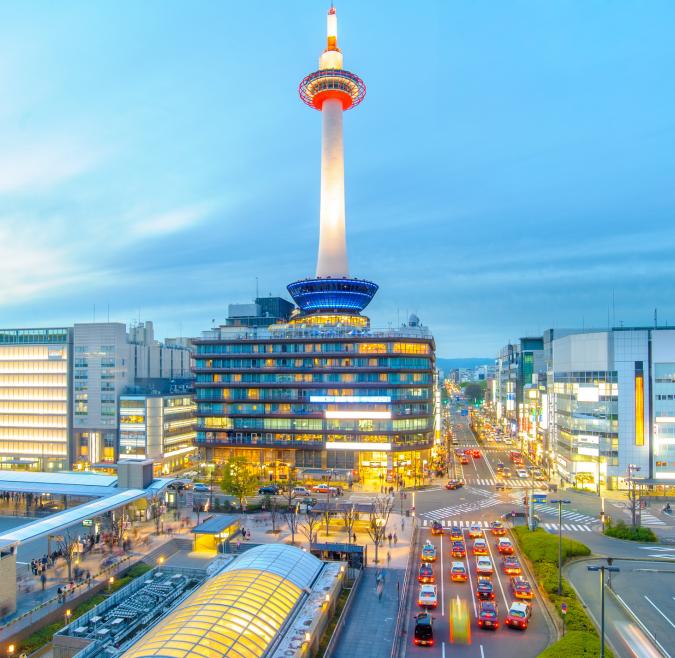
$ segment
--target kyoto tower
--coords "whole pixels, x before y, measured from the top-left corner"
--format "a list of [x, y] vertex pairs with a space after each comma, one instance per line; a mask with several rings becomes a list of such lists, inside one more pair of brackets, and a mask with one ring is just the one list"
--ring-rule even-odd
[[[302, 318], [332, 315], [356, 316], [368, 305], [378, 288], [377, 284], [349, 276], [346, 245], [343, 128], [343, 112], [361, 104], [366, 92], [365, 84], [358, 76], [342, 68], [343, 56], [337, 44], [337, 17], [335, 8], [331, 6], [327, 18], [327, 45], [320, 57], [318, 70], [306, 76], [299, 85], [299, 93], [303, 102], [322, 113], [321, 193], [320, 198], [320, 234], [316, 278], [300, 280], [286, 286], [300, 309]], [[336, 321], [345, 321], [344, 316]], [[362, 324], [355, 321], [347, 324]]]

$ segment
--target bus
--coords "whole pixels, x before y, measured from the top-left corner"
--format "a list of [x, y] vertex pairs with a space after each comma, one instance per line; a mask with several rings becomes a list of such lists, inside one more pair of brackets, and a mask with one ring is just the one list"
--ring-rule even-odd
[[510, 457], [511, 462], [518, 465], [523, 465], [524, 461], [522, 455], [519, 451], [510, 451], [509, 455]]

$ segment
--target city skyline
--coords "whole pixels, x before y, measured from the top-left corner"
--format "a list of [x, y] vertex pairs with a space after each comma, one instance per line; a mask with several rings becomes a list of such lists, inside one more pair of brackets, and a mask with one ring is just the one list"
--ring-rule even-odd
[[[624, 325], [651, 325], [655, 306], [662, 322], [675, 322], [669, 283], [674, 195], [672, 189], [674, 128], [668, 112], [674, 93], [665, 83], [675, 48], [668, 40], [673, 8], [662, 2], [640, 10], [619, 2], [611, 8], [573, 7], [556, 3], [466, 7], [434, 3], [415, 13], [403, 2], [364, 7], [346, 0], [339, 5], [346, 66], [368, 79], [367, 111], [346, 114], [347, 226], [352, 272], [380, 283], [380, 292], [368, 310], [375, 326], [395, 325], [415, 311], [436, 336], [439, 356], [491, 356], [508, 337], [540, 333], [547, 327]], [[321, 2], [200, 8], [121, 5], [125, 11], [73, 2], [51, 9], [29, 4], [4, 5], [0, 13], [1, 75], [6, 99], [0, 111], [4, 135], [0, 169], [4, 326], [55, 326], [91, 320], [95, 304], [98, 320], [138, 318], [155, 320], [158, 336], [194, 335], [225, 318], [228, 304], [254, 298], [257, 277], [261, 294], [286, 295], [283, 284], [311, 273], [316, 252], [319, 204], [320, 119], [297, 105], [296, 82], [311, 70], [306, 54], [319, 52], [326, 8]]]

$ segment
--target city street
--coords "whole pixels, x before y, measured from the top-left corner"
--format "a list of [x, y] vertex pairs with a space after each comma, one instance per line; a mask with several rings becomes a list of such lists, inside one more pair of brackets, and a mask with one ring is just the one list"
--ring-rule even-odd
[[[495, 453], [487, 460], [480, 447], [482, 457], [472, 459], [464, 467], [462, 476], [467, 483], [466, 487], [451, 491], [439, 487], [415, 493], [416, 513], [420, 522], [420, 545], [429, 539], [436, 548], [439, 560], [433, 564], [438, 590], [438, 606], [433, 613], [435, 646], [431, 648], [413, 646], [414, 616], [419, 610], [416, 599], [419, 587], [416, 581], [412, 583], [408, 608], [409, 623], [406, 638], [406, 656], [443, 656], [447, 655], [487, 657], [493, 656], [525, 658], [538, 655], [554, 638], [538, 596], [532, 601], [533, 609], [529, 627], [524, 631], [512, 629], [503, 625], [510, 603], [515, 600], [511, 593], [510, 578], [500, 571], [501, 559], [495, 548], [496, 539], [488, 530], [485, 534], [495, 572], [493, 578], [500, 625], [497, 631], [481, 630], [476, 621], [477, 612], [475, 558], [471, 553], [473, 542], [468, 536], [468, 529], [471, 523], [479, 523], [485, 528], [493, 521], [515, 508], [512, 492], [497, 492], [491, 484], [480, 486], [481, 481], [497, 481], [494, 466], [500, 459]], [[469, 581], [462, 583], [451, 582], [449, 573], [451, 564], [449, 530], [440, 536], [431, 536], [431, 524], [435, 519], [448, 528], [453, 524], [461, 526], [467, 550], [467, 558], [461, 561], [468, 567]], [[450, 642], [451, 601], [458, 599], [467, 606], [471, 620], [470, 643]], [[453, 448], [478, 446], [465, 418], [454, 412], [452, 418], [454, 435], [457, 443]], [[518, 490], [521, 498], [524, 490]], [[419, 555], [415, 561], [419, 566]]]

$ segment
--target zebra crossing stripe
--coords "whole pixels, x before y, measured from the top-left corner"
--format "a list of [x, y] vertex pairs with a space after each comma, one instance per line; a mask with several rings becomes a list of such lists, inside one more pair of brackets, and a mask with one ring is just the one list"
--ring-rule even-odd
[[653, 515], [649, 513], [641, 512], [641, 520], [644, 525], [650, 525], [657, 526], [666, 525], [666, 523], [661, 520]]
[[[593, 528], [588, 525], [582, 524], [574, 524], [562, 523], [562, 531], [583, 532], [592, 532]], [[558, 532], [558, 523], [543, 523], [542, 526], [545, 529], [552, 532]]]

